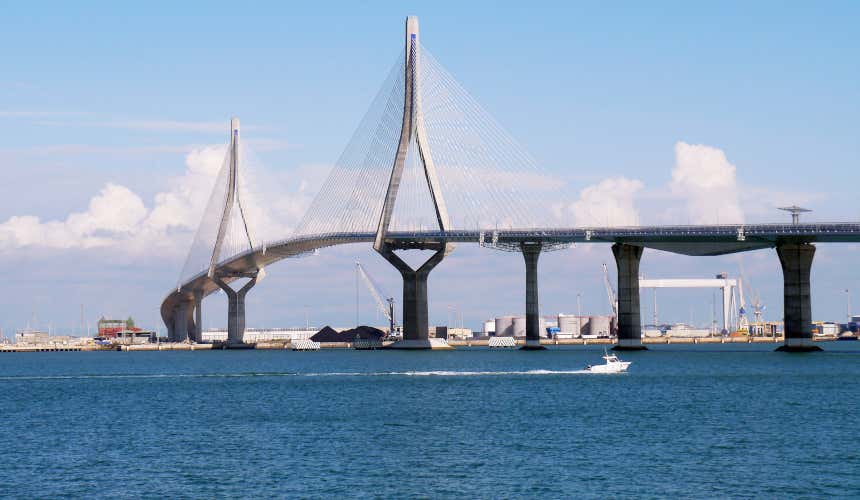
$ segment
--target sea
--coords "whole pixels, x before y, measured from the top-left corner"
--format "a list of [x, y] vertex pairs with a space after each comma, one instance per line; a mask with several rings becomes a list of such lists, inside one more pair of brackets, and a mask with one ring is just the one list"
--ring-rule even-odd
[[824, 352], [801, 354], [774, 352], [774, 344], [662, 345], [620, 355], [633, 364], [627, 374], [601, 375], [584, 373], [583, 367], [601, 362], [602, 346], [554, 347], [542, 352], [467, 348], [444, 352], [322, 350], [314, 352], [277, 351], [0, 353], [0, 498], [775, 498], [860, 497], [860, 342], [823, 343]]

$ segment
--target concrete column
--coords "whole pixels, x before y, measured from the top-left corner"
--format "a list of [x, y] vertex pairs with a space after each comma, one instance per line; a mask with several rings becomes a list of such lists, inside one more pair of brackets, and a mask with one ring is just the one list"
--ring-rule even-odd
[[171, 342], [175, 341], [176, 335], [175, 321], [176, 313], [174, 309], [174, 315], [171, 319], [166, 325], [167, 329], [167, 341]]
[[800, 352], [818, 351], [822, 349], [812, 343], [812, 330], [810, 277], [815, 248], [812, 244], [804, 243], [788, 243], [777, 246], [777, 253], [779, 257], [782, 269], [784, 282], [784, 328], [785, 336], [784, 345], [778, 348], [779, 351]]
[[540, 343], [540, 315], [538, 282], [537, 265], [542, 246], [538, 243], [521, 243], [520, 247], [525, 260], [526, 272], [526, 341], [522, 349], [527, 350], [538, 350], [545, 349]]
[[202, 313], [203, 289], [197, 289], [194, 293], [195, 317], [194, 321], [195, 325], [194, 337], [193, 338], [196, 343], [201, 343], [203, 339], [202, 337], [203, 327]]
[[641, 340], [640, 298], [639, 289], [639, 264], [644, 248], [625, 244], [617, 243], [611, 247], [616, 261], [618, 280], [618, 344], [612, 349], [617, 350], [642, 350], [646, 349]]
[[402, 306], [403, 340], [395, 343], [390, 347], [400, 349], [429, 349], [446, 348], [447, 344], [434, 345], [430, 340], [429, 333], [428, 294], [427, 283], [430, 272], [444, 258], [446, 251], [445, 247], [435, 252], [419, 269], [414, 270], [394, 253], [392, 249], [386, 246], [379, 253], [401, 273], [403, 280], [403, 302]]
[[227, 329], [228, 333], [227, 342], [228, 345], [238, 345], [243, 344], [243, 337], [245, 329], [245, 298], [248, 292], [256, 283], [258, 275], [254, 274], [248, 282], [238, 290], [235, 290], [226, 283], [217, 275], [213, 277], [213, 281], [224, 291], [228, 298], [228, 322]]
[[183, 342], [188, 339], [189, 330], [188, 326], [189, 314], [189, 303], [183, 299], [177, 304], [174, 315], [174, 338], [170, 340], [176, 342]]

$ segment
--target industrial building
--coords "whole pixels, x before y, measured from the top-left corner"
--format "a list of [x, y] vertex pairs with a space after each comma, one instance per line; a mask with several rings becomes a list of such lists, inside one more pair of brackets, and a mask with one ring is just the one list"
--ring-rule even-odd
[[[556, 316], [545, 316], [540, 318], [540, 331], [542, 337], [552, 337], [561, 339], [578, 338], [611, 338], [613, 331], [614, 317], [605, 315], [582, 316], [565, 314], [560, 314]], [[485, 336], [508, 337], [526, 337], [526, 316], [507, 315], [485, 321], [483, 333]]]

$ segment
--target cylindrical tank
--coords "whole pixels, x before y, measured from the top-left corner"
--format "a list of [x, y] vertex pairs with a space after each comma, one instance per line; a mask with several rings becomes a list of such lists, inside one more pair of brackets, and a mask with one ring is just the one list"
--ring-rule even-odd
[[[517, 316], [513, 318], [513, 336], [518, 337], [526, 337], [526, 316]], [[543, 318], [539, 318], [539, 336], [543, 337], [547, 337], [546, 326], [546, 322]]]
[[592, 316], [589, 318], [590, 328], [590, 333], [599, 337], [610, 337], [610, 331], [611, 318], [608, 316]]
[[577, 337], [580, 335], [580, 322], [578, 316], [571, 315], [559, 314], [557, 319], [558, 323], [557, 325], [560, 331], [559, 332], [572, 334]]
[[525, 337], [526, 333], [526, 318], [523, 316], [517, 316], [513, 318], [513, 336], [518, 337]]
[[513, 336], [514, 332], [514, 316], [503, 316], [495, 319], [495, 336]]
[[590, 317], [586, 316], [578, 317], [579, 323], [579, 330], [581, 335], [591, 335], [591, 328]]
[[496, 330], [495, 329], [496, 322], [493, 320], [486, 320], [483, 324], [483, 334], [485, 335], [489, 335], [494, 334]]

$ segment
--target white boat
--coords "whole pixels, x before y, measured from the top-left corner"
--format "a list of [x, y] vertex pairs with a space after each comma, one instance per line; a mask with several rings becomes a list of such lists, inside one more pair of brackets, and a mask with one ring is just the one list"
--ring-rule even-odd
[[621, 360], [614, 354], [609, 354], [607, 351], [602, 357], [607, 363], [600, 365], [590, 365], [585, 368], [585, 371], [592, 373], [619, 373], [626, 372], [628, 367], [630, 366], [632, 362], [626, 362]]

